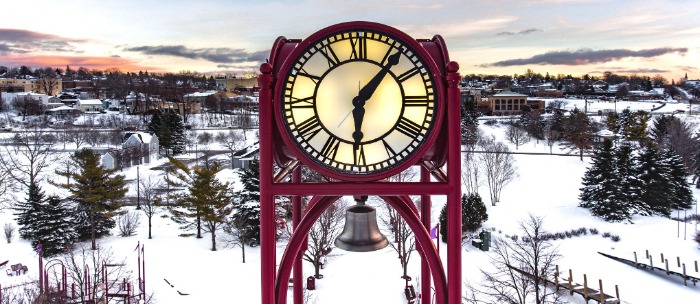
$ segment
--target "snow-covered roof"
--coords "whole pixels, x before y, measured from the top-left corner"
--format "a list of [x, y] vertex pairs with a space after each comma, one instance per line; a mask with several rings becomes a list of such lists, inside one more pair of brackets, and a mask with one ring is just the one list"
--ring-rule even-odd
[[143, 143], [150, 143], [152, 139], [153, 136], [150, 134], [146, 132], [131, 132], [129, 138], [133, 137]]
[[510, 97], [508, 96], [515, 97], [526, 97], [527, 95], [517, 93], [509, 91], [503, 91], [505, 92], [498, 93], [492, 96], [497, 97]]
[[72, 111], [78, 110], [74, 108], [69, 106], [64, 105], [56, 108], [51, 109], [47, 110], [51, 112], [62, 111], [67, 111], [74, 110]]
[[81, 105], [101, 105], [103, 104], [101, 100], [97, 99], [88, 99], [82, 100], [82, 99], [77, 102]]
[[210, 90], [210, 91], [201, 92], [197, 92], [188, 94], [185, 94], [184, 97], [206, 97], [217, 93], [217, 91]]

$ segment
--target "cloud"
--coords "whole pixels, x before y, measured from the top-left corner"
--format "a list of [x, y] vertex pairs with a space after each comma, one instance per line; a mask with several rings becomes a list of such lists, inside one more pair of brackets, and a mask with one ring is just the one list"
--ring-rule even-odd
[[538, 64], [561, 65], [586, 65], [596, 63], [603, 63], [618, 60], [625, 58], [634, 57], [650, 58], [673, 53], [685, 54], [689, 50], [686, 48], [655, 48], [636, 51], [624, 49], [602, 50], [580, 49], [576, 51], [557, 51], [549, 52], [524, 59], [513, 59], [501, 61], [489, 64], [481, 65], [485, 67], [495, 66], [500, 67]]
[[145, 70], [157, 72], [163, 70], [159, 68], [143, 66], [129, 59], [114, 57], [82, 56], [42, 56], [10, 55], [8, 56], [0, 56], [0, 65], [11, 66], [48, 67], [63, 67], [67, 65], [74, 67], [84, 67], [90, 69], [104, 70], [115, 67], [123, 71], [134, 71]]
[[678, 68], [686, 72], [694, 72], [698, 69], [696, 67], [690, 66], [678, 66]]
[[657, 74], [666, 73], [670, 72], [670, 70], [666, 70], [650, 68], [639, 68], [635, 69], [619, 68], [605, 68], [604, 71], [592, 71], [588, 73], [593, 74], [601, 74], [606, 71], [608, 71], [620, 74]]
[[181, 57], [191, 59], [197, 59], [206, 60], [211, 62], [224, 64], [248, 62], [263, 62], [269, 54], [269, 51], [248, 52], [242, 49], [222, 48], [200, 48], [194, 49], [186, 47], [182, 45], [162, 45], [158, 46], [125, 47], [124, 51], [138, 52], [147, 55], [170, 56]]
[[527, 35], [536, 32], [543, 31], [542, 29], [534, 28], [529, 28], [531, 29], [527, 29], [516, 32], [508, 31], [500, 32], [495, 35], [499, 36], [504, 36], [523, 35]]
[[0, 54], [24, 54], [40, 52], [78, 52], [72, 43], [82, 43], [88, 41], [83, 39], [72, 39], [49, 34], [17, 29], [0, 29]]

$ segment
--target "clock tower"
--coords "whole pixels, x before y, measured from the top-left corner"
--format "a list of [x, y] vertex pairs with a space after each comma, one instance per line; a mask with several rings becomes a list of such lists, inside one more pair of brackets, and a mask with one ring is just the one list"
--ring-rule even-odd
[[[305, 249], [307, 233], [324, 210], [342, 196], [365, 197], [369, 195], [381, 197], [399, 213], [414, 233], [422, 261], [421, 282], [433, 282], [437, 303], [461, 304], [461, 214], [460, 109], [458, 64], [449, 60], [446, 46], [440, 35], [429, 39], [415, 39], [392, 27], [372, 22], [348, 22], [327, 27], [302, 40], [281, 37], [274, 43], [268, 63], [261, 65], [260, 88], [261, 277], [262, 303], [286, 304], [287, 283], [293, 268], [294, 274], [294, 304], [301, 304], [302, 286], [301, 255]], [[446, 272], [427, 231], [433, 226], [430, 220], [430, 195], [446, 196], [450, 212], [448, 216], [448, 262], [450, 267]], [[292, 196], [294, 230], [277, 269], [276, 264], [274, 197], [279, 195]], [[412, 182], [388, 182], [388, 178], [413, 167], [420, 169], [421, 180]], [[327, 177], [327, 183], [304, 182], [301, 177], [302, 165]], [[423, 284], [422, 295], [424, 302], [431, 298], [431, 284]], [[305, 210], [301, 210], [301, 196], [312, 197]], [[409, 195], [421, 196], [420, 208], [415, 206]], [[273, 162], [282, 169], [274, 173]]]

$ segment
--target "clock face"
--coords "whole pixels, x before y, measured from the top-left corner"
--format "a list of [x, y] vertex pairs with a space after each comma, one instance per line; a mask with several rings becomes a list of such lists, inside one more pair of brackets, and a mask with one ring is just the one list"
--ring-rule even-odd
[[281, 116], [288, 133], [299, 149], [313, 161], [327, 169], [344, 174], [357, 175], [370, 175], [389, 170], [409, 159], [426, 140], [434, 128], [438, 105], [438, 97], [432, 70], [411, 45], [389, 35], [378, 31], [364, 29], [339, 31], [312, 41], [290, 65], [283, 75], [280, 93]]

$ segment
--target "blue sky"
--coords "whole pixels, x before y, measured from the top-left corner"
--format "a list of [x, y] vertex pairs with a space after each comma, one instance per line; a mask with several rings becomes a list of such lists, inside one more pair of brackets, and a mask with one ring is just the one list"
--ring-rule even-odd
[[530, 69], [545, 74], [597, 74], [608, 71], [624, 74], [662, 75], [677, 80], [687, 73], [690, 78], [700, 79], [700, 6], [693, 0], [646, 1], [555, 0], [513, 1], [509, 0], [435, 1], [414, 0], [394, 1], [337, 0], [275, 1], [183, 1], [179, 0], [139, 1], [132, 0], [106, 1], [79, 0], [69, 1], [10, 1], [3, 4], [3, 16], [0, 20], [0, 65], [11, 66], [25, 65], [32, 66], [107, 68], [117, 67], [123, 70], [175, 71], [188, 70], [209, 73], [249, 73], [255, 71], [268, 55], [273, 42], [279, 36], [302, 39], [325, 27], [336, 23], [361, 20], [383, 23], [399, 29], [416, 38], [429, 38], [438, 33], [445, 38], [452, 59], [460, 64], [462, 74], [521, 74]]

